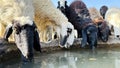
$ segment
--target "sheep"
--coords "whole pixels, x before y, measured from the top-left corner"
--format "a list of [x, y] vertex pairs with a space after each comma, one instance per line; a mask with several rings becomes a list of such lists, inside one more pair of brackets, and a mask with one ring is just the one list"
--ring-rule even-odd
[[[25, 25], [26, 26], [26, 24], [32, 26], [36, 26], [35, 30], [33, 30], [31, 34], [34, 34], [31, 36], [31, 40], [27, 35], [26, 36], [25, 38], [29, 38], [30, 39], [25, 40], [26, 44], [28, 43], [30, 43], [26, 41], [35, 40], [37, 40], [32, 43], [37, 42], [36, 44], [39, 45], [39, 48], [40, 48], [39, 38], [38, 34], [37, 33], [38, 31], [40, 35], [41, 34], [47, 35], [47, 33], [45, 32], [51, 33], [51, 30], [54, 29], [55, 33], [56, 31], [59, 37], [60, 37], [60, 41], [59, 43], [61, 47], [65, 47], [66, 48], [70, 47], [70, 45], [72, 45], [74, 41], [74, 28], [72, 24], [68, 22], [67, 18], [63, 15], [62, 14], [59, 10], [55, 8], [50, 0], [0, 0], [0, 25], [2, 25], [2, 27], [6, 27], [6, 30], [4, 34], [3, 40], [7, 40], [13, 31], [19, 32], [15, 34], [24, 35], [24, 34], [20, 34], [18, 33], [24, 31], [26, 31], [25, 35], [28, 33], [29, 35], [29, 30], [27, 31], [28, 28], [26, 28], [24, 29], [26, 30], [18, 31], [21, 30], [23, 27], [23, 30]], [[31, 48], [32, 48], [34, 44], [29, 48], [29, 44], [26, 46], [24, 43], [23, 46], [25, 45], [26, 47], [20, 48], [18, 47], [22, 54], [25, 59], [32, 58], [28, 56], [31, 55], [26, 53], [30, 53], [34, 54], [33, 53]], [[23, 38], [22, 36], [18, 36], [18, 39], [17, 38], [16, 40], [17, 36], [15, 36], [15, 41], [16, 45], [19, 46], [21, 40], [19, 39]], [[40, 51], [41, 50], [36, 48], [38, 47], [37, 46], [34, 46], [35, 49]], [[33, 36], [37, 36], [34, 40]], [[23, 50], [27, 48], [28, 48], [26, 52], [26, 50]], [[14, 28], [15, 28], [15, 30], [11, 29]], [[50, 28], [50, 30], [46, 30]], [[41, 38], [43, 37], [41, 36], [39, 37]], [[17, 24], [17, 27], [13, 27], [16, 26]], [[29, 28], [30, 30], [32, 27]], [[46, 22], [43, 22], [44, 20]], [[52, 10], [54, 11], [49, 11]], [[31, 23], [33, 24], [28, 24]], [[18, 41], [16, 42], [17, 39]], [[34, 20], [34, 24], [33, 22]], [[1, 31], [3, 31], [2, 29]], [[42, 32], [43, 30], [43, 34]], [[42, 20], [43, 18], [43, 21]], [[22, 24], [24, 25], [21, 25]], [[21, 43], [22, 45], [22, 42]], [[29, 52], [30, 51], [32, 52]]]
[[[28, 0], [30, 1], [26, 0], [0, 0], [0, 24], [1, 28], [0, 31], [3, 31], [1, 32], [0, 33], [1, 33], [0, 36], [1, 38], [3, 36], [5, 29], [5, 27], [10, 26], [8, 24], [12, 25], [11, 24], [11, 22], [14, 18], [22, 16], [29, 16], [32, 21], [34, 17], [34, 9], [31, 1], [33, 0]], [[25, 5], [28, 4], [29, 3], [29, 5]], [[30, 9], [30, 13], [29, 11]], [[26, 10], [27, 9], [29, 10]]]
[[[68, 4], [67, 6], [67, 1], [65, 0], [58, 0], [58, 4], [57, 9], [58, 9], [68, 18], [69, 18], [70, 14], [70, 10]], [[78, 38], [78, 33], [76, 29], [74, 30], [75, 36], [75, 38]], [[70, 19], [68, 19], [68, 20], [69, 20]]]
[[[30, 1], [26, 0], [1, 0], [1, 7], [2, 5], [1, 10], [1, 21], [4, 21], [0, 23], [3, 27], [3, 24], [5, 24], [4, 27], [6, 27], [11, 22], [13, 18], [23, 16], [21, 15], [26, 16], [28, 16], [32, 19], [30, 20], [34, 20], [36, 25], [37, 25], [39, 33], [39, 34], [41, 38], [40, 40], [44, 42], [46, 42], [46, 40], [47, 40], [51, 40], [51, 36], [49, 37], [46, 36], [50, 35], [49, 34], [51, 35], [52, 35], [52, 39], [53, 38], [53, 34], [51, 34], [52, 32], [53, 33], [59, 32], [55, 30], [58, 30], [63, 27], [60, 26], [62, 26], [61, 23], [65, 25], [66, 23], [66, 26], [68, 22], [69, 23], [67, 19], [59, 10], [54, 7], [51, 1], [47, 0], [39, 0], [41, 1], [37, 0], [36, 1], [32, 0], [28, 0]], [[51, 31], [47, 31], [48, 28]], [[50, 11], [50, 10], [54, 10], [55, 11]], [[57, 29], [55, 28], [60, 27]], [[74, 29], [73, 27], [72, 29]], [[48, 35], [47, 33], [49, 33]], [[60, 33], [56, 33], [58, 34]], [[3, 36], [2, 34], [1, 36]], [[47, 37], [47, 38], [47, 39], [45, 38]], [[42, 4], [39, 4], [40, 3]], [[27, 5], [28, 4], [30, 5]], [[11, 7], [8, 7], [9, 6]], [[4, 9], [5, 8], [7, 9]], [[4, 12], [5, 11], [7, 12]], [[71, 25], [72, 27], [72, 24]]]
[[119, 17], [120, 13], [120, 8], [114, 7], [110, 8], [109, 8], [106, 13], [105, 16], [105, 20], [107, 21], [110, 28], [110, 30], [113, 25], [114, 34], [114, 38], [120, 38], [120, 19], [119, 21], [120, 15]]
[[[72, 24], [71, 25], [69, 21], [68, 23], [68, 19], [57, 9], [56, 8], [52, 3], [50, 0], [45, 0], [47, 1], [41, 0], [36, 0], [34, 1], [35, 13], [35, 22], [40, 22], [35, 24], [37, 25], [39, 30], [42, 31], [47, 31], [45, 29], [41, 29], [43, 28], [38, 26], [42, 26], [45, 27], [42, 25], [47, 25], [52, 26], [51, 29], [51, 30], [54, 29], [55, 33], [56, 31], [58, 35], [60, 38], [60, 33], [61, 35], [62, 36], [68, 34], [66, 33], [67, 29], [67, 28], [71, 28], [72, 29], [72, 33], [74, 33], [74, 28]], [[48, 24], [48, 22], [43, 22], [41, 21], [45, 19], [49, 19], [50, 20]], [[73, 39], [75, 38], [71, 39], [72, 41], [73, 44]], [[71, 36], [73, 35], [75, 34], [71, 34]], [[46, 28], [48, 28], [47, 26]], [[61, 33], [62, 32], [64, 33]]]
[[[39, 41], [39, 37], [36, 25], [35, 24], [33, 21], [34, 21], [34, 8], [32, 4], [33, 4], [32, 0], [0, 0], [0, 24], [2, 27], [6, 27], [4, 35], [2, 40], [5, 41], [3, 40], [8, 40], [9, 36], [13, 33], [14, 33], [14, 36], [15, 42], [17, 46], [21, 53], [22, 60], [25, 62], [31, 62], [33, 59], [33, 47], [36, 50], [41, 52], [41, 46]], [[28, 11], [32, 10], [31, 11], [31, 12]]]
[[[92, 21], [89, 14], [86, 4], [82, 1], [73, 1], [70, 5], [70, 6], [67, 5], [67, 1], [66, 0], [62, 1], [64, 0], [58, 2], [58, 8], [64, 15], [65, 13], [65, 15], [68, 19], [74, 26], [75, 28], [78, 32], [78, 37], [82, 37], [81, 46], [82, 47], [86, 47], [84, 46], [88, 43], [89, 44], [91, 49], [94, 49], [97, 45], [97, 29], [95, 25]], [[64, 5], [63, 5], [60, 3], [64, 3]]]
[[100, 13], [96, 8], [92, 7], [93, 8], [89, 8], [89, 12], [92, 20], [96, 25], [97, 27], [98, 25], [98, 38], [104, 42], [107, 42], [109, 37], [109, 33], [110, 33], [109, 27], [107, 23], [108, 22], [104, 20]]

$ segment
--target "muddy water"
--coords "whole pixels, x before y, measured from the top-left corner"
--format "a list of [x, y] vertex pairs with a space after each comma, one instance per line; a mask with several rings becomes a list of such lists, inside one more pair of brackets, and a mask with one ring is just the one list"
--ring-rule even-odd
[[57, 51], [55, 52], [42, 54], [36, 53], [34, 58], [34, 62], [25, 64], [21, 63], [20, 59], [8, 60], [8, 62], [2, 63], [0, 64], [0, 68], [120, 68], [120, 48], [103, 49], [101, 49], [103, 48], [99, 49], [101, 48], [98, 49], [94, 51], [88, 50], [90, 49], [85, 49], [71, 50]]

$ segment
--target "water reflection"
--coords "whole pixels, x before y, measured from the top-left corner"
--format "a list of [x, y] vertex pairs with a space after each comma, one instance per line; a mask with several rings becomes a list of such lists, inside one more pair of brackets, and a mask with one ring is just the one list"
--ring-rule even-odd
[[35, 59], [33, 63], [22, 64], [20, 61], [8, 61], [10, 62], [0, 64], [0, 68], [119, 68], [120, 66], [120, 51], [119, 49], [109, 50], [108, 49], [106, 50], [101, 49], [93, 51], [85, 49], [83, 50], [77, 50], [67, 51], [63, 51], [47, 54], [43, 54], [41, 55], [37, 54], [35, 55]]

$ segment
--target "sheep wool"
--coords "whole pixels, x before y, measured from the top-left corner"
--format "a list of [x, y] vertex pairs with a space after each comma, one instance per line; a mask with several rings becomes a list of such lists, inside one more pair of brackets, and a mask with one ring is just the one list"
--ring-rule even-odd
[[107, 11], [105, 16], [105, 20], [108, 21], [108, 24], [111, 28], [111, 24], [113, 27], [115, 36], [120, 35], [120, 8], [111, 7], [113, 8], [109, 8], [108, 11]]
[[89, 12], [92, 20], [93, 20], [94, 23], [97, 23], [103, 21], [103, 19], [99, 12], [96, 8], [92, 7], [93, 8], [89, 8]]
[[[60, 29], [63, 25], [61, 24], [65, 24], [64, 25], [68, 23], [68, 19], [61, 13], [61, 11], [56, 8], [51, 1], [52, 0], [34, 0], [33, 3], [34, 1], [35, 13], [35, 21], [40, 33], [41, 41], [45, 42], [47, 40], [46, 37], [48, 38], [50, 37], [47, 37], [47, 33], [48, 34], [50, 35], [51, 33], [60, 32], [55, 30], [59, 30], [54, 28], [60, 27]], [[48, 30], [49, 29], [49, 31], [45, 31]], [[53, 35], [55, 34], [51, 34]]]
[[120, 19], [119, 21], [120, 17], [120, 8], [109, 8], [107, 12], [106, 11], [105, 20], [107, 21], [112, 25], [114, 25], [116, 27], [120, 27]]
[[[39, 34], [41, 39], [39, 39], [44, 41], [42, 42], [46, 42], [46, 40], [50, 40], [53, 36], [55, 32], [60, 36], [59, 34], [63, 33], [68, 34], [66, 33], [67, 31], [67, 27], [64, 26], [67, 26], [69, 24], [68, 20], [61, 12], [61, 11], [56, 8], [51, 1], [52, 0], [0, 0], [0, 27], [2, 32], [0, 32], [1, 33], [0, 36], [3, 36], [3, 31], [7, 25], [11, 23], [12, 20], [19, 20], [21, 24], [25, 24], [25, 22], [28, 22], [35, 21], [36, 26], [37, 24]], [[74, 29], [73, 27], [70, 29]], [[73, 26], [72, 24], [69, 25]], [[26, 19], [27, 21], [24, 20]], [[64, 28], [66, 29], [63, 29]]]
[[34, 11], [33, 4], [32, 0], [0, 0], [0, 31], [3, 31], [1, 32], [0, 33], [0, 37], [3, 37], [3, 35], [5, 31], [5, 27], [9, 25], [7, 24], [11, 24], [13, 19], [15, 19], [17, 17], [21, 17], [22, 16], [31, 18], [29, 19], [33, 21], [34, 15]]

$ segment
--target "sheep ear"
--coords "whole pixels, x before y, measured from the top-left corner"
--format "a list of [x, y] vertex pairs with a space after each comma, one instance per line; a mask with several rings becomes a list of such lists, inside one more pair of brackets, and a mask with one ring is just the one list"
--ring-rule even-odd
[[67, 1], [65, 1], [65, 5], [67, 5]]
[[13, 32], [12, 25], [8, 25], [6, 28], [4, 35], [4, 39], [8, 40], [9, 37], [12, 33]]
[[41, 53], [41, 47], [40, 43], [39, 36], [37, 29], [37, 27], [34, 21], [33, 20], [33, 24], [34, 34], [34, 43], [33, 47], [36, 51], [40, 51]]
[[36, 29], [35, 28], [34, 35], [34, 46], [33, 46], [36, 51], [40, 51], [41, 53], [41, 47], [39, 37], [39, 35]]
[[60, 1], [58, 1], [58, 7], [60, 7]]

